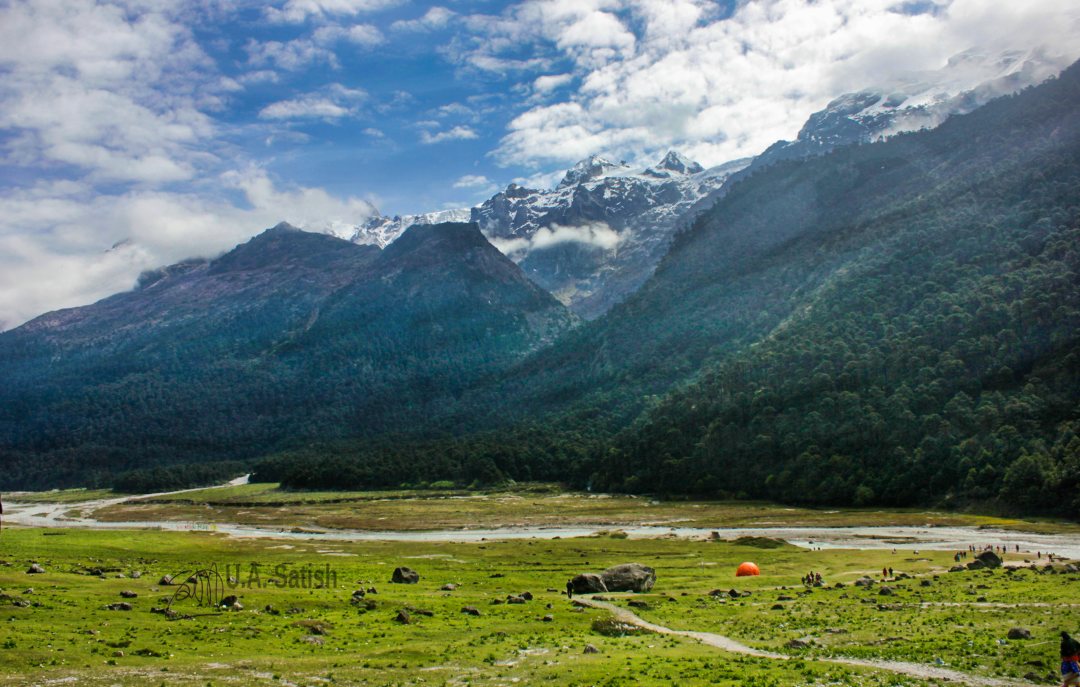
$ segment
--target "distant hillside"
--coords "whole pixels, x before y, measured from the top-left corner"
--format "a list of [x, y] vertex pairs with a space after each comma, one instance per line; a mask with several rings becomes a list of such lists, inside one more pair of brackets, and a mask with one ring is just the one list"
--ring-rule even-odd
[[315, 439], [374, 436], [413, 429], [461, 389], [556, 337], [575, 320], [556, 300], [527, 280], [518, 267], [491, 246], [473, 224], [446, 224], [411, 228], [386, 251], [280, 225], [213, 261], [193, 260], [142, 275], [137, 288], [89, 306], [46, 314], [0, 337], [0, 484], [3, 488], [95, 483], [122, 470], [250, 458]]

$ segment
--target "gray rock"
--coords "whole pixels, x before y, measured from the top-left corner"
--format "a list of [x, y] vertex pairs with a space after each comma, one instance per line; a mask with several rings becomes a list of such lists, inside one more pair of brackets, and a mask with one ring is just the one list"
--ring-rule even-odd
[[966, 568], [969, 570], [976, 570], [985, 569], [986, 567], [982, 560], [976, 559], [967, 564]]
[[1008, 630], [1007, 634], [1007, 638], [1011, 640], [1027, 640], [1032, 638], [1031, 631], [1024, 628], [1015, 627]]
[[585, 573], [574, 576], [571, 581], [573, 593], [578, 594], [603, 593], [609, 591], [600, 575], [589, 573]]
[[409, 613], [404, 609], [400, 609], [394, 619], [397, 622], [403, 624], [411, 624], [411, 617]]
[[891, 587], [887, 586], [883, 586], [879, 589], [878, 594], [884, 596], [891, 596], [895, 595], [895, 591]]
[[981, 561], [986, 568], [1000, 568], [1002, 565], [1002, 560], [1000, 556], [993, 551], [987, 550], [977, 555], [976, 560]]
[[238, 597], [235, 595], [229, 595], [222, 598], [219, 605], [223, 607], [230, 607], [238, 602]]
[[806, 648], [810, 646], [810, 641], [805, 639], [792, 639], [785, 644], [786, 647], [792, 649], [801, 649]]
[[868, 588], [874, 585], [874, 580], [868, 577], [864, 576], [856, 580], [853, 584], [858, 587]]
[[653, 568], [636, 563], [628, 563], [609, 568], [601, 574], [601, 578], [607, 591], [618, 592], [646, 592], [652, 589], [656, 580], [656, 574]]
[[138, 594], [136, 592], [129, 590], [121, 591], [119, 595], [123, 598], [127, 598], [129, 599], [133, 598], [137, 598]]
[[600, 653], [598, 648], [591, 644], [587, 644], [584, 649], [584, 654], [596, 654]]
[[134, 609], [131, 603], [125, 602], [117, 602], [119, 603], [110, 604], [106, 606], [106, 610], [121, 611], [130, 611]]
[[461, 609], [461, 612], [473, 616], [482, 616], [481, 611], [477, 608], [473, 606], [466, 606]]
[[403, 566], [395, 568], [392, 576], [391, 583], [402, 584], [415, 584], [419, 582], [420, 576], [417, 572], [407, 567]]
[[174, 584], [174, 576], [167, 574], [162, 576], [158, 582], [158, 586], [170, 586]]
[[34, 563], [27, 569], [26, 574], [40, 574], [45, 573], [45, 569], [38, 563]]
[[457, 590], [459, 585], [452, 583], [448, 583], [439, 588], [442, 591], [453, 591]]
[[553, 622], [554, 618], [552, 614], [547, 614], [541, 618], [542, 622]]

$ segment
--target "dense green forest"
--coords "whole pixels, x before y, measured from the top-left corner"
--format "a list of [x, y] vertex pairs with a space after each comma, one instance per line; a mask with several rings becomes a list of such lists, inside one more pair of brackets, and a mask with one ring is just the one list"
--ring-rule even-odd
[[[607, 490], [705, 496], [744, 496], [816, 504], [949, 505], [1075, 516], [1080, 505], [1080, 65], [1055, 80], [950, 120], [938, 128], [842, 149], [813, 159], [779, 162], [742, 180], [680, 236], [647, 285], [602, 318], [567, 330], [567, 317], [522, 284], [512, 265], [470, 243], [475, 260], [456, 268], [443, 245], [422, 243], [418, 234], [375, 257], [349, 258], [393, 265], [374, 278], [338, 285], [311, 310], [298, 307], [283, 338], [267, 320], [264, 342], [228, 357], [228, 364], [164, 366], [174, 377], [125, 368], [76, 393], [54, 386], [15, 397], [0, 414], [8, 483], [113, 482], [122, 468], [130, 485], [153, 490], [200, 477], [182, 467], [154, 472], [155, 464], [242, 462], [255, 467], [255, 477], [297, 488], [376, 488], [450, 480], [466, 486], [536, 478]], [[9, 352], [24, 346], [32, 367], [44, 357], [32, 341], [4, 335]], [[18, 418], [41, 422], [72, 422], [61, 434]], [[159, 362], [173, 336], [149, 346]]]
[[273, 477], [301, 487], [326, 487], [345, 474], [350, 484], [393, 484], [408, 472], [399, 466], [439, 466], [431, 475], [471, 483], [480, 464], [488, 477], [559, 479], [603, 489], [711, 496], [749, 496], [805, 503], [980, 506], [1065, 515], [1078, 513], [1080, 386], [1080, 161], [1078, 68], [1074, 67], [1057, 80], [927, 131], [840, 150], [818, 159], [781, 163], [742, 182], [683, 235], [645, 289], [604, 318], [579, 328], [514, 368], [497, 386], [471, 390], [463, 409], [469, 414], [497, 408], [488, 421], [505, 429], [446, 441], [339, 444], [330, 455], [314, 452], [275, 464]]

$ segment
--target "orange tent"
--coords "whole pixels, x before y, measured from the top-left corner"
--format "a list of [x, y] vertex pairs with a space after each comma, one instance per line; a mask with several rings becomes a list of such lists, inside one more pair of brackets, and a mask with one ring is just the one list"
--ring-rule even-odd
[[760, 569], [754, 562], [744, 562], [738, 566], [736, 573], [736, 577], [751, 576], [756, 576], [760, 575]]

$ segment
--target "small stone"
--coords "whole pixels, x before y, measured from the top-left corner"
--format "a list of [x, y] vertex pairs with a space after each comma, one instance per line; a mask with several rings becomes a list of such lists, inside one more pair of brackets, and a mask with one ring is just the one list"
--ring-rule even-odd
[[174, 584], [174, 577], [168, 574], [161, 577], [157, 585], [164, 586], [169, 586]]
[[461, 609], [461, 612], [469, 615], [478, 617], [482, 615], [480, 610], [473, 606], [466, 606]]
[[38, 563], [34, 563], [27, 569], [26, 574], [40, 574], [45, 573], [45, 569]]
[[459, 585], [452, 583], [448, 583], [439, 588], [442, 591], [454, 591], [458, 589]]
[[506, 602], [509, 604], [525, 604], [526, 600], [520, 596], [511, 595], [507, 597]]
[[1015, 627], [1008, 630], [1007, 634], [1007, 638], [1011, 640], [1028, 640], [1032, 638], [1031, 631], [1025, 628]]
[[541, 618], [542, 622], [553, 622], [555, 617], [551, 614], [546, 614]]
[[122, 590], [119, 595], [123, 598], [129, 598], [127, 599], [137, 598], [138, 594], [136, 592], [129, 590]]
[[526, 591], [522, 593], [519, 596], [527, 601], [529, 601], [533, 600], [533, 596], [530, 591]]
[[124, 657], [125, 653], [121, 650], [115, 650], [117, 651], [112, 652], [112, 656], [115, 657]]
[[405, 624], [411, 624], [411, 615], [404, 609], [400, 609], [394, 619], [397, 623]]
[[810, 641], [803, 639], [792, 639], [787, 642], [785, 646], [791, 649], [801, 649], [806, 648], [810, 646]]
[[584, 654], [598, 654], [600, 653], [598, 648], [592, 644], [587, 644], [584, 649]]
[[219, 605], [223, 607], [230, 607], [238, 602], [238, 597], [235, 595], [229, 595], [222, 598]]
[[118, 603], [110, 604], [106, 606], [106, 610], [121, 611], [129, 611], [133, 610], [133, 605], [127, 602], [120, 602]]
[[891, 596], [896, 595], [894, 591], [891, 587], [887, 586], [883, 586], [879, 589], [878, 594], [882, 596]]

